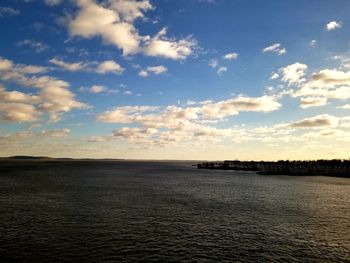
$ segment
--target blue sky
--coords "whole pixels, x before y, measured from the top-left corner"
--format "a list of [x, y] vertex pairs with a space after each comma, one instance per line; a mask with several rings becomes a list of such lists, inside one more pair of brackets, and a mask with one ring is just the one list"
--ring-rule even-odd
[[72, 157], [166, 159], [262, 159], [267, 160], [284, 159], [349, 158], [350, 134], [350, 94], [349, 19], [350, 3], [346, 1], [254, 1], [194, 0], [190, 1], [46, 0], [2, 0], [0, 7], [0, 139], [2, 156], [23, 154]]

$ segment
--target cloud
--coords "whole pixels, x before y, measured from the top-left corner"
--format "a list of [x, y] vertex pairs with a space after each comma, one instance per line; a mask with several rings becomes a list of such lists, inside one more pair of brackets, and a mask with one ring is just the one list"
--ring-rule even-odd
[[315, 40], [311, 40], [309, 44], [309, 46], [314, 47], [316, 45], [317, 41]]
[[17, 46], [21, 47], [23, 46], [27, 46], [35, 50], [36, 53], [40, 53], [48, 49], [49, 47], [41, 42], [40, 42], [33, 40], [29, 39], [25, 39], [25, 40], [17, 42]]
[[111, 9], [109, 9], [97, 4], [92, 0], [77, 0], [77, 3], [80, 9], [77, 15], [74, 19], [70, 20], [68, 25], [69, 29], [69, 33], [73, 36], [80, 36], [86, 38], [90, 38], [98, 36], [101, 36], [105, 42], [115, 45], [122, 50], [124, 55], [127, 55], [137, 53], [141, 39], [133, 25], [122, 20], [118, 13]]
[[311, 79], [300, 87], [301, 88], [294, 92], [293, 97], [322, 97], [330, 99], [335, 99], [342, 100], [350, 98], [350, 72], [346, 72], [335, 70], [324, 69], [312, 75]]
[[298, 128], [296, 129], [303, 128], [318, 128], [331, 127], [335, 127], [338, 125], [339, 119], [336, 117], [326, 114], [322, 114], [324, 115], [319, 115], [312, 117], [303, 119], [299, 121], [293, 122], [290, 123], [285, 125], [285, 127], [292, 128]]
[[122, 20], [126, 21], [130, 23], [139, 18], [144, 18], [144, 16], [143, 12], [145, 11], [152, 10], [153, 8], [151, 4], [148, 0], [134, 1], [113, 0], [109, 0], [110, 5], [111, 9], [115, 10], [118, 13]]
[[119, 90], [117, 89], [108, 89], [107, 87], [100, 85], [92, 85], [92, 86], [88, 88], [86, 87], [81, 87], [78, 89], [82, 92], [88, 92], [94, 94], [104, 93], [110, 95], [119, 93]]
[[153, 8], [148, 0], [138, 1], [105, 1], [104, 5], [97, 4], [94, 0], [77, 0], [79, 10], [76, 16], [68, 22], [68, 26], [69, 32], [71, 36], [79, 36], [85, 38], [101, 37], [105, 43], [111, 44], [121, 49], [124, 56], [141, 53], [151, 56], [163, 57], [176, 60], [183, 59], [192, 54], [197, 43], [191, 36], [178, 40], [166, 36], [167, 29], [163, 28], [154, 36], [140, 36], [133, 23], [138, 19], [144, 18], [144, 12]]
[[210, 67], [215, 68], [219, 65], [218, 60], [216, 59], [211, 59], [208, 64]]
[[17, 9], [16, 9], [9, 7], [0, 6], [0, 17], [4, 17], [9, 16], [19, 15], [20, 13], [21, 12]]
[[303, 64], [297, 62], [286, 67], [280, 69], [279, 71], [282, 75], [282, 81], [287, 82], [289, 86], [290, 85], [293, 84], [297, 84], [305, 81], [305, 79], [304, 78], [306, 69], [308, 68], [307, 65]]
[[51, 139], [49, 140], [67, 137], [70, 133], [70, 129], [64, 128], [62, 129], [37, 131], [27, 130], [22, 131], [11, 134], [3, 135], [5, 136], [0, 136], [0, 142], [3, 144], [8, 144], [21, 142], [19, 143], [23, 146], [23, 142], [27, 141], [28, 142], [33, 143], [33, 140], [39, 140], [41, 141], [47, 139]]
[[246, 97], [241, 95], [235, 98], [230, 99], [217, 102], [213, 102], [204, 104], [200, 110], [204, 118], [213, 119], [220, 119], [231, 116], [236, 115], [241, 111], [266, 112], [274, 111], [280, 108], [281, 104], [276, 101], [274, 97], [265, 96], [259, 97]]
[[327, 104], [327, 98], [321, 97], [308, 97], [306, 98], [301, 98], [300, 103], [301, 108], [305, 109], [311, 107], [319, 106], [323, 106]]
[[231, 53], [229, 53], [223, 56], [223, 59], [228, 60], [233, 60], [238, 58], [238, 54], [233, 52]]
[[41, 136], [53, 138], [60, 138], [68, 136], [69, 132], [70, 134], [70, 129], [64, 128], [66, 129], [48, 130], [50, 131], [44, 130], [42, 131], [37, 133], [37, 135], [41, 137]]
[[7, 59], [0, 57], [0, 74], [5, 74], [5, 76], [3, 76], [3, 79], [15, 77], [14, 75], [18, 75], [19, 79], [21, 74], [35, 74], [44, 73], [48, 71], [46, 67], [30, 65], [29, 66], [21, 64], [15, 64], [11, 61]]
[[54, 6], [58, 5], [63, 1], [61, 0], [45, 0], [45, 3], [50, 6]]
[[72, 63], [64, 62], [64, 61], [57, 58], [53, 58], [49, 60], [49, 62], [64, 69], [68, 71], [74, 72], [79, 71], [86, 69], [87, 65], [87, 64], [82, 62]]
[[286, 54], [287, 50], [285, 48], [284, 49], [280, 43], [276, 43], [271, 45], [267, 47], [266, 47], [263, 49], [262, 50], [263, 53], [269, 52], [276, 53], [279, 55], [283, 55]]
[[72, 63], [66, 62], [61, 59], [57, 58], [53, 58], [49, 60], [49, 62], [65, 70], [73, 72], [81, 71], [90, 72], [94, 72], [100, 74], [114, 73], [115, 74], [121, 74], [123, 73], [125, 69], [115, 61], [113, 60], [109, 60], [102, 62], [95, 62], [97, 61], [91, 62], [76, 62]]
[[103, 113], [97, 116], [97, 120], [101, 122], [120, 123], [139, 123], [146, 127], [158, 128], [162, 127], [173, 128], [177, 127], [178, 128], [193, 121], [198, 121], [215, 119], [219, 120], [231, 116], [237, 115], [241, 111], [264, 112], [269, 112], [279, 109], [281, 105], [272, 97], [265, 96], [255, 98], [240, 96], [232, 99], [215, 102], [207, 102], [199, 106], [183, 107], [173, 106], [168, 106], [162, 109], [154, 106], [130, 106], [118, 107], [112, 110]]
[[96, 94], [107, 91], [107, 88], [105, 86], [97, 85], [93, 85], [89, 90], [90, 92]]
[[36, 122], [41, 114], [40, 111], [36, 109], [33, 105], [25, 103], [2, 102], [1, 102], [0, 107], [0, 121], [3, 122]]
[[118, 63], [112, 60], [108, 60], [103, 62], [97, 67], [96, 72], [102, 74], [111, 73], [118, 74], [122, 74], [125, 69], [121, 67]]
[[350, 109], [350, 104], [346, 104], [338, 107], [336, 108], [345, 109]]
[[217, 74], [221, 75], [225, 72], [227, 72], [227, 67], [223, 66], [222, 66], [218, 68], [217, 73]]
[[[26, 87], [30, 87], [38, 89], [35, 96], [17, 92], [18, 93], [10, 93], [6, 91], [3, 97], [6, 98], [6, 105], [2, 107], [2, 112], [7, 112], [12, 109], [13, 114], [5, 114], [6, 116], [1, 118], [10, 121], [25, 121], [32, 122], [37, 120], [39, 115], [46, 113], [52, 123], [59, 120], [64, 112], [68, 112], [74, 109], [80, 109], [88, 107], [86, 104], [75, 100], [75, 94], [70, 91], [69, 88], [70, 84], [68, 82], [48, 76], [36, 76], [36, 74], [45, 73], [47, 69], [39, 66], [16, 64], [9, 60], [0, 57], [0, 79], [7, 82], [13, 82]], [[25, 104], [16, 102], [8, 101], [10, 97], [19, 99], [20, 97], [28, 99]]]
[[144, 77], [148, 77], [149, 75], [149, 73], [145, 70], [140, 70], [140, 72], [138, 74], [139, 76]]
[[330, 21], [330, 22], [326, 24], [326, 27], [327, 31], [330, 31], [341, 28], [343, 23], [340, 21]]
[[151, 74], [157, 75], [164, 74], [167, 72], [168, 68], [162, 65], [158, 65], [160, 66], [156, 66], [148, 67], [144, 70], [140, 70], [139, 75], [139, 76], [144, 77], [146, 77], [150, 75]]
[[176, 60], [182, 60], [186, 58], [192, 54], [194, 49], [197, 45], [197, 41], [190, 36], [179, 40], [172, 38], [166, 37], [167, 29], [168, 28], [164, 28], [155, 35], [155, 36], [146, 40], [144, 49], [144, 53], [149, 56], [156, 56], [168, 58]]
[[273, 80], [279, 78], [279, 74], [275, 72], [272, 72], [270, 78], [270, 80]]

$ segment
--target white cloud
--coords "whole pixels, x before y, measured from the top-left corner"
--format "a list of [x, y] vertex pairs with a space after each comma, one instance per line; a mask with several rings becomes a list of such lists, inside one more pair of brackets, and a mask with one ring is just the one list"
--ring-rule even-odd
[[208, 64], [210, 67], [215, 68], [219, 65], [218, 60], [216, 59], [211, 59]]
[[92, 93], [97, 94], [103, 92], [104, 92], [108, 89], [104, 86], [98, 85], [94, 85], [90, 87], [89, 91]]
[[285, 48], [284, 49], [280, 43], [276, 43], [271, 45], [267, 47], [266, 47], [263, 49], [262, 50], [263, 53], [269, 52], [276, 53], [279, 55], [283, 55], [286, 54], [287, 50]]
[[336, 108], [345, 109], [350, 109], [350, 104], [346, 104], [338, 107]]
[[57, 58], [53, 58], [49, 60], [49, 62], [66, 70], [74, 72], [79, 71], [86, 69], [87, 65], [86, 63], [80, 62], [72, 63], [64, 62], [64, 61]]
[[247, 111], [266, 112], [278, 109], [281, 106], [273, 98], [265, 97], [252, 98], [240, 96], [230, 100], [215, 102], [210, 101], [202, 102], [189, 102], [191, 106], [181, 107], [172, 105], [167, 107], [137, 106], [130, 106], [118, 107], [110, 111], [105, 112], [96, 117], [98, 121], [104, 122], [139, 125], [141, 127], [124, 127], [118, 130], [114, 131], [114, 137], [126, 139], [129, 143], [142, 145], [143, 147], [162, 146], [178, 142], [197, 141], [216, 142], [226, 138], [236, 142], [240, 142], [254, 139], [244, 129], [230, 128], [219, 129], [215, 127], [207, 126], [202, 124], [214, 124], [218, 120], [222, 120], [226, 117], [235, 115], [242, 111]]
[[238, 54], [233, 52], [231, 53], [229, 53], [223, 56], [223, 59], [228, 60], [233, 60], [238, 58]]
[[144, 53], [149, 56], [158, 56], [172, 59], [177, 60], [181, 60], [186, 58], [192, 54], [194, 49], [197, 45], [196, 40], [191, 37], [186, 38], [178, 40], [172, 38], [166, 37], [167, 29], [168, 28], [164, 28], [155, 35], [155, 36], [146, 40], [145, 44]]
[[232, 99], [215, 102], [209, 101], [198, 106], [185, 107], [169, 106], [163, 109], [153, 106], [130, 106], [118, 107], [110, 111], [104, 112], [97, 117], [97, 120], [102, 122], [121, 123], [139, 123], [146, 127], [152, 127], [154, 128], [165, 127], [169, 128], [180, 127], [185, 124], [189, 124], [192, 121], [218, 119], [218, 120], [235, 115], [242, 111], [263, 112], [268, 112], [276, 110], [280, 108], [281, 104], [275, 101], [273, 97], [264, 96], [255, 98], [240, 96]]
[[146, 71], [157, 75], [166, 73], [168, 69], [164, 66], [162, 65], [158, 65], [160, 66], [147, 67]]
[[330, 21], [330, 22], [326, 24], [326, 27], [327, 31], [330, 31], [341, 28], [342, 26], [342, 22], [340, 21]]
[[218, 68], [217, 73], [217, 74], [221, 75], [225, 72], [227, 72], [227, 67], [223, 66], [222, 66]]
[[[0, 79], [9, 82], [13, 82], [26, 87], [32, 87], [37, 89], [37, 93], [34, 96], [18, 92], [14, 93], [5, 92], [4, 98], [6, 99], [6, 103], [2, 107], [2, 112], [14, 111], [13, 113], [3, 115], [2, 119], [17, 121], [25, 121], [32, 122], [37, 120], [39, 115], [46, 113], [52, 123], [59, 120], [64, 112], [68, 112], [74, 109], [79, 109], [86, 108], [87, 105], [74, 99], [76, 95], [70, 91], [69, 88], [70, 84], [62, 80], [47, 76], [32, 76], [36, 74], [45, 72], [48, 70], [42, 67], [29, 65], [14, 64], [12, 61], [6, 59], [0, 58]], [[18, 100], [22, 98], [29, 99], [24, 103], [13, 103], [14, 98]]]
[[272, 72], [270, 78], [270, 80], [273, 80], [279, 78], [279, 74], [275, 72]]
[[8, 16], [19, 15], [20, 13], [21, 12], [17, 9], [12, 8], [10, 7], [6, 7], [2, 6], [1, 8], [0, 6], [0, 17], [4, 17]]
[[167, 67], [163, 66], [164, 65], [160, 65], [158, 66], [152, 66], [148, 67], [145, 69], [141, 69], [138, 75], [142, 77], [147, 77], [151, 74], [157, 75], [164, 74], [168, 71]]
[[144, 77], [148, 77], [149, 75], [147, 71], [145, 70], [140, 70], [140, 72], [138, 74], [139, 76]]
[[77, 0], [77, 3], [80, 9], [77, 15], [74, 19], [70, 20], [68, 25], [70, 34], [73, 36], [80, 36], [86, 38], [90, 38], [98, 36], [101, 36], [105, 42], [115, 45], [122, 49], [124, 55], [134, 54], [138, 51], [141, 38], [132, 24], [122, 21], [118, 13], [111, 9], [109, 9], [97, 4], [92, 0]]
[[22, 46], [27, 46], [35, 50], [36, 53], [40, 53], [48, 49], [49, 47], [43, 43], [41, 42], [30, 39], [25, 39], [25, 40], [17, 42], [17, 46], [24, 47]]
[[109, 0], [110, 5], [111, 9], [115, 10], [118, 13], [122, 20], [126, 21], [130, 23], [139, 18], [144, 18], [144, 16], [143, 12], [146, 11], [153, 9], [153, 8], [149, 0], [134, 1], [114, 0]]
[[308, 68], [307, 65], [303, 64], [297, 62], [286, 67], [282, 68], [279, 70], [282, 75], [282, 81], [287, 82], [289, 85], [294, 84], [298, 84], [305, 81], [305, 79], [304, 78], [306, 69]]
[[311, 40], [309, 44], [311, 47], [315, 46], [317, 42], [316, 40]]
[[121, 74], [124, 70], [118, 63], [112, 60], [102, 62], [100, 65], [99, 64], [96, 70], [97, 73], [104, 74], [108, 73]]
[[139, 53], [143, 53], [149, 56], [158, 56], [177, 60], [184, 59], [193, 53], [193, 50], [197, 44], [193, 38], [189, 37], [178, 40], [166, 36], [167, 29], [165, 27], [154, 36], [140, 36], [133, 23], [137, 19], [144, 18], [144, 12], [153, 8], [148, 0], [138, 1], [121, 1], [109, 0], [104, 2], [104, 5], [97, 4], [94, 0], [77, 0], [79, 10], [76, 16], [68, 22], [68, 28], [71, 36], [80, 36], [86, 38], [96, 37], [100, 36], [106, 43], [114, 45], [121, 49], [124, 56]]

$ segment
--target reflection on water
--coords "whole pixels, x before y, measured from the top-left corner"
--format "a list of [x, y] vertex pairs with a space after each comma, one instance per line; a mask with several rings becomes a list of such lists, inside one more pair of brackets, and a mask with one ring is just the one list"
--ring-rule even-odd
[[302, 262], [346, 262], [350, 257], [350, 178], [262, 176], [247, 172], [211, 170], [198, 170], [185, 163], [142, 163], [119, 162], [112, 164], [97, 165], [93, 164], [58, 165], [0, 170], [0, 252], [3, 263], [15, 260], [34, 261], [126, 261], [232, 261], [253, 262], [261, 261]]

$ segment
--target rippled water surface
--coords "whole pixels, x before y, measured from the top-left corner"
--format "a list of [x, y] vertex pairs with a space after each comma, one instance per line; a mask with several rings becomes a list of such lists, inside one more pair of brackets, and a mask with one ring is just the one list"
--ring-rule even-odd
[[263, 176], [248, 172], [209, 170], [197, 170], [188, 163], [120, 162], [99, 164], [93, 163], [68, 163], [7, 167], [0, 167], [0, 248], [1, 262], [43, 262], [72, 261], [95, 262], [107, 261], [124, 262], [150, 261], [197, 262], [272, 262], [350, 262], [350, 178], [313, 177]]

